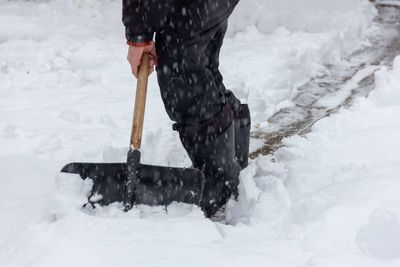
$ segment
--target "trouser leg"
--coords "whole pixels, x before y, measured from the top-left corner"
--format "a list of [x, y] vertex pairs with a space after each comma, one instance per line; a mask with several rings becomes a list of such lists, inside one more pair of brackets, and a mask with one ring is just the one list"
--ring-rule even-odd
[[226, 21], [191, 38], [184, 38], [174, 35], [173, 31], [166, 31], [156, 35], [156, 48], [158, 55], [158, 62], [157, 73], [161, 94], [165, 108], [170, 118], [175, 122], [194, 125], [201, 123], [210, 119], [220, 112], [225, 101], [225, 88], [222, 83], [222, 78], [216, 78], [214, 70], [219, 68], [216, 64], [219, 53], [219, 49], [210, 49], [216, 41], [221, 44], [227, 25]]
[[235, 96], [232, 92], [226, 89], [223, 83], [223, 78], [219, 70], [219, 55], [226, 29], [216, 32], [213, 39], [208, 46], [206, 50], [206, 54], [209, 55], [210, 61], [209, 66], [213, 76], [215, 83], [219, 88], [220, 92], [224, 92], [225, 96], [225, 102], [230, 105], [234, 115], [235, 141], [235, 155], [242, 169], [248, 166], [249, 147], [250, 135], [251, 121], [249, 109], [247, 104], [242, 104]]
[[239, 100], [234, 96], [232, 92], [227, 91], [225, 95], [226, 97], [226, 101], [231, 107], [233, 111], [234, 118], [235, 134], [235, 152], [236, 158], [240, 165], [242, 169], [246, 168], [248, 164], [250, 138], [251, 120], [249, 108], [247, 104], [241, 104]]
[[156, 39], [156, 47], [159, 58], [157, 72], [159, 85], [166, 110], [170, 118], [176, 122], [175, 127], [179, 132], [182, 143], [192, 161], [193, 166], [203, 171], [206, 179], [201, 206], [208, 217], [214, 214], [220, 206], [226, 203], [230, 196], [236, 192], [239, 173], [241, 168], [236, 158], [235, 132], [236, 132], [234, 104], [227, 103], [227, 97], [229, 93], [229, 101], [235, 104], [238, 100], [225, 89], [219, 69], [219, 53], [227, 26], [227, 21], [207, 30], [192, 38], [183, 39], [167, 31], [158, 35]]
[[238, 179], [241, 168], [235, 156], [235, 130], [233, 122], [233, 113], [229, 104], [225, 104], [223, 108], [214, 118], [199, 125], [181, 125], [176, 129], [179, 131], [180, 139], [192, 162], [194, 167], [199, 169], [205, 174], [205, 184], [202, 198], [200, 205], [207, 216], [211, 216], [223, 205], [227, 202], [232, 195], [237, 195], [237, 187], [239, 183]]

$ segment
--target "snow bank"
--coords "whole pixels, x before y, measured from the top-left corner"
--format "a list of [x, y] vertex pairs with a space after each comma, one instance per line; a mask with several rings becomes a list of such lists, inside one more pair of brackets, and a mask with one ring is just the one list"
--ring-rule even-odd
[[395, 214], [385, 209], [379, 209], [374, 211], [367, 223], [361, 227], [357, 235], [357, 244], [363, 253], [379, 258], [387, 259], [394, 258], [400, 258], [400, 223]]
[[260, 157], [241, 175], [239, 202], [230, 201], [228, 208], [228, 220], [233, 224], [250, 223], [260, 231], [267, 232], [272, 236], [302, 240], [304, 249], [317, 250], [331, 261], [330, 265], [325, 265], [326, 260], [313, 261], [316, 266], [335, 266], [340, 262], [342, 266], [362, 266], [368, 261], [353, 249], [356, 245], [366, 255], [379, 258], [397, 258], [393, 265], [400, 264], [400, 243], [399, 220], [400, 216], [398, 187], [400, 189], [400, 141], [398, 137], [400, 130], [400, 96], [400, 56], [395, 59], [392, 69], [383, 68], [376, 73], [376, 88], [367, 99], [362, 98], [349, 110], [342, 110], [337, 114], [318, 122], [305, 138], [295, 136], [284, 140], [285, 146], [277, 151], [273, 157]]
[[355, 27], [363, 27], [373, 15], [373, 12], [367, 1], [357, 0], [340, 0], [336, 1], [324, 0], [305, 0], [299, 1], [283, 0], [279, 1], [269, 0], [241, 0], [230, 21], [230, 33], [233, 34], [243, 30], [250, 26], [254, 26], [260, 31], [267, 34], [273, 32], [276, 28], [283, 27], [291, 31], [303, 31], [316, 33], [337, 30], [335, 31], [343, 30], [343, 26], [347, 29]]
[[313, 77], [329, 73], [327, 66], [338, 65], [352, 52], [368, 44], [367, 40], [375, 34], [372, 26], [376, 10], [367, 1], [355, 0], [348, 1], [314, 0], [293, 1], [287, 0], [280, 1], [264, 0], [242, 0], [238, 5], [229, 21], [229, 27], [228, 36], [233, 39], [226, 40], [221, 55], [230, 55], [221, 59], [222, 69], [227, 87], [231, 89], [244, 101], [249, 103], [253, 117], [255, 123], [265, 124], [265, 119], [274, 113], [278, 107], [290, 105], [287, 100], [296, 93], [295, 89], [308, 81]]
[[24, 40], [29, 39], [33, 39], [38, 41], [44, 39], [46, 32], [44, 28], [37, 24], [23, 17], [10, 15], [2, 15], [0, 18], [0, 43], [12, 39], [20, 39]]

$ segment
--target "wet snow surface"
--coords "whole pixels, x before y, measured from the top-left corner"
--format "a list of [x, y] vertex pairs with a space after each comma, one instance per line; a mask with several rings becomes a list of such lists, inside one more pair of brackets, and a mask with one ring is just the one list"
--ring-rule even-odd
[[[221, 66], [227, 87], [251, 107], [253, 126], [252, 152], [255, 157], [241, 175], [239, 200], [228, 202], [225, 215], [217, 222], [205, 219], [198, 207], [174, 204], [167, 208], [139, 206], [124, 214], [118, 204], [88, 212], [81, 211], [91, 184], [73, 175], [58, 174], [58, 170], [69, 161], [125, 161], [130, 130], [135, 83], [125, 59], [126, 47], [121, 26], [119, 1], [86, 0], [88, 1], [0, 1], [0, 266], [286, 266], [400, 266], [400, 139], [400, 88], [399, 9], [387, 6], [378, 13], [367, 1], [347, 0], [312, 0], [288, 1], [252, 0], [242, 1], [232, 18], [221, 56]], [[148, 163], [175, 166], [190, 166], [189, 161], [164, 111], [154, 75], [150, 81], [143, 142], [142, 161]]]

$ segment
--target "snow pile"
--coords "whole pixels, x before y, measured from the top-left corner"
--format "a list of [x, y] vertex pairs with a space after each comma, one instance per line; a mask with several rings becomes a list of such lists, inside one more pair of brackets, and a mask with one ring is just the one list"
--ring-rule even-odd
[[378, 258], [400, 258], [400, 223], [395, 214], [387, 210], [378, 209], [372, 214], [370, 220], [366, 224], [362, 226], [357, 236], [357, 243], [359, 247], [365, 254], [377, 257]]
[[400, 211], [399, 207], [400, 197], [398, 190], [400, 186], [400, 141], [398, 137], [400, 130], [400, 62], [400, 56], [395, 59], [392, 69], [383, 68], [376, 73], [376, 88], [367, 99], [359, 99], [354, 107], [318, 122], [313, 128], [312, 132], [304, 138], [297, 136], [284, 140], [285, 147], [278, 150], [273, 157], [262, 157], [255, 160], [241, 176], [240, 193], [239, 202], [230, 201], [228, 208], [228, 221], [234, 224], [245, 223], [254, 225], [261, 231], [275, 234], [280, 238], [293, 238], [302, 242], [304, 249], [317, 251], [332, 262], [328, 265], [317, 260], [314, 266], [336, 266], [340, 263], [347, 263], [346, 266], [361, 266], [366, 259], [353, 250], [356, 244], [365, 255], [381, 258], [397, 258], [396, 264], [400, 264]]
[[264, 33], [272, 33], [276, 28], [283, 27], [290, 31], [301, 31], [317, 33], [318, 32], [325, 32], [334, 30], [341, 31], [345, 28], [349, 30], [352, 28], [363, 28], [370, 20], [374, 13], [367, 1], [353, 0], [338, 0], [334, 1], [328, 0], [304, 0], [300, 1], [284, 0], [279, 1], [269, 0], [246, 0], [240, 1], [236, 9], [230, 22], [230, 32], [233, 34], [243, 30], [247, 27], [254, 26], [260, 31]]
[[37, 24], [29, 20], [19, 16], [3, 15], [0, 18], [0, 43], [12, 39], [21, 39], [19, 40], [33, 39], [38, 41], [45, 38], [46, 32], [44, 28]]
[[[278, 109], [288, 105], [288, 99], [296, 93], [296, 89], [308, 81], [313, 77], [325, 75], [330, 73], [328, 66], [339, 66], [345, 63], [343, 59], [356, 50], [369, 44], [367, 40], [377, 34], [373, 26], [373, 18], [376, 14], [376, 10], [367, 1], [351, 0], [332, 1], [328, 0], [279, 1], [263, 0], [246, 0], [239, 3], [233, 15], [230, 19], [228, 36], [234, 40], [225, 40], [226, 45], [222, 50], [222, 55], [230, 55], [221, 59], [222, 69], [227, 87], [231, 89], [244, 101], [249, 103], [252, 114], [252, 121], [268, 128], [265, 121], [270, 116]], [[344, 65], [338, 68], [345, 68]]]
[[381, 5], [394, 6], [400, 6], [400, 2], [397, 0], [376, 0], [377, 3]]

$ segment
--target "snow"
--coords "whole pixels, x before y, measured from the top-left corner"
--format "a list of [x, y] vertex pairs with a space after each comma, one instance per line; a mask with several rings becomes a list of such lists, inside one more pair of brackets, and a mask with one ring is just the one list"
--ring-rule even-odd
[[[241, 174], [239, 202], [231, 201], [227, 204], [226, 223], [207, 220], [198, 207], [176, 203], [167, 208], [139, 206], [124, 214], [119, 203], [89, 211], [81, 211], [91, 184], [73, 175], [61, 174], [57, 171], [66, 163], [72, 161], [125, 161], [130, 131], [135, 83], [126, 60], [126, 48], [120, 18], [121, 1], [95, 0], [55, 1], [0, 1], [0, 231], [0, 266], [286, 266], [400, 266], [400, 198], [398, 191], [400, 184], [400, 143], [398, 136], [400, 129], [400, 57], [396, 58], [392, 67], [372, 67], [357, 73], [354, 82], [379, 69], [375, 74], [375, 90], [366, 98], [358, 98], [354, 105], [318, 122], [305, 137], [294, 136], [284, 140], [284, 146], [272, 155], [257, 157]], [[221, 57], [221, 66], [227, 86], [250, 105], [254, 127], [268, 127], [267, 118], [280, 108], [291, 105], [291, 99], [298, 87], [316, 76], [329, 73], [329, 66], [342, 64], [346, 55], [366, 44], [376, 33], [373, 18], [377, 11], [365, 1], [351, 0], [304, 0], [294, 1], [247, 0], [241, 2], [233, 15]], [[174, 166], [189, 166], [190, 162], [179, 142], [163, 107], [154, 75], [150, 79], [143, 140], [142, 162]], [[325, 105], [333, 105], [343, 100], [344, 94], [319, 100]], [[252, 140], [252, 149], [260, 146], [259, 140]], [[351, 84], [345, 84], [342, 93], [351, 90]]]
[[[396, 98], [400, 87], [400, 56], [395, 59], [393, 70], [383, 68], [376, 73], [376, 88], [367, 99], [360, 98], [354, 106], [317, 123], [305, 138], [297, 136], [286, 139], [283, 147], [272, 156], [260, 157], [243, 173], [241, 178], [239, 203], [231, 201], [227, 213], [229, 222], [233, 224], [244, 223], [257, 225], [260, 236], [264, 230], [267, 236], [277, 235], [281, 238], [301, 240], [304, 249], [318, 252], [324, 259], [315, 266], [325, 266], [323, 261], [348, 263], [346, 266], [366, 266], [360, 252], [378, 258], [397, 258], [393, 265], [400, 264], [399, 244], [400, 240], [398, 216], [400, 215], [398, 189], [400, 185], [400, 179], [398, 163], [400, 159], [400, 143], [397, 137], [400, 130], [400, 98]], [[361, 258], [355, 260], [354, 254]]]
[[400, 6], [400, 2], [397, 0], [378, 0], [376, 1], [379, 5], [392, 6]]
[[239, 2], [238, 7], [235, 11], [230, 22], [230, 28], [229, 32], [232, 34], [242, 31], [247, 27], [254, 26], [260, 31], [267, 34], [273, 32], [278, 28], [283, 27], [291, 31], [303, 31], [313, 33], [320, 33], [330, 31], [340, 31], [345, 34], [354, 35], [371, 18], [372, 12], [363, 17], [359, 15], [368, 9], [368, 3], [361, 1], [335, 0], [337, 1], [317, 0], [303, 0], [299, 1], [283, 0], [278, 1], [268, 0], [248, 0]]
[[391, 211], [384, 209], [377, 209], [371, 216], [367, 224], [363, 225], [358, 232], [356, 241], [359, 247], [365, 254], [380, 258], [397, 258], [400, 254], [400, 224], [395, 215]]
[[[371, 26], [371, 22], [376, 13], [368, 3], [357, 1], [319, 1], [315, 0], [291, 1], [269, 1], [248, 0], [240, 2], [230, 21], [228, 34], [233, 40], [223, 48], [222, 54], [227, 56], [222, 65], [222, 71], [229, 74], [229, 79], [225, 78], [226, 86], [234, 90], [238, 97], [249, 103], [252, 114], [252, 120], [263, 125], [268, 117], [287, 104], [288, 96], [294, 96], [298, 87], [314, 77], [330, 73], [327, 66], [336, 65], [343, 62], [343, 58], [363, 45], [366, 39], [362, 37], [371, 34], [375, 29]], [[258, 12], [254, 12], [254, 7], [257, 7]]]

